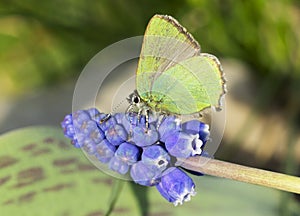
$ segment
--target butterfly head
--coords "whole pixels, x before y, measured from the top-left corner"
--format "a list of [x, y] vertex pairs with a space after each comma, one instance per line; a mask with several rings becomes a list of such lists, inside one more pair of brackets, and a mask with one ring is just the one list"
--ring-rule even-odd
[[149, 108], [146, 104], [141, 98], [136, 90], [134, 92], [130, 94], [127, 98], [127, 100], [130, 105], [127, 110], [127, 112], [130, 112], [144, 114]]
[[132, 105], [136, 105], [140, 104], [141, 100], [141, 99], [136, 90], [134, 92], [130, 94], [127, 98], [127, 101]]

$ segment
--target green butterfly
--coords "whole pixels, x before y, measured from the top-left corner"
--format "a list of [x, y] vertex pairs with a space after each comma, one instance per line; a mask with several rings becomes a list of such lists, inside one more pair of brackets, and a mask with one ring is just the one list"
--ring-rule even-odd
[[210, 107], [215, 107], [218, 111], [221, 107], [220, 99], [225, 93], [225, 78], [219, 61], [215, 56], [200, 52], [200, 46], [196, 40], [175, 19], [170, 16], [164, 15], [156, 15], [151, 18], [148, 24], [144, 37], [136, 74], [136, 92], [131, 95], [128, 99], [131, 104], [128, 111], [136, 111], [140, 113], [146, 111], [154, 111], [163, 113], [184, 114], [191, 114], [199, 112], [204, 109]]

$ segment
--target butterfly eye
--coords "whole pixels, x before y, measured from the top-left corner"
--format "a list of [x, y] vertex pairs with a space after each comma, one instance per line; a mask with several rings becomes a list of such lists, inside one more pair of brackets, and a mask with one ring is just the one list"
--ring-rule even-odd
[[140, 102], [140, 98], [137, 96], [133, 96], [132, 98], [132, 102], [135, 104], [139, 103]]

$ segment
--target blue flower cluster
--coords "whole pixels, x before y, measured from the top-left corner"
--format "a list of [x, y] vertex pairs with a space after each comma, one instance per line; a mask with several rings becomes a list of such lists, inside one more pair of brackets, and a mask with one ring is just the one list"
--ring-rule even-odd
[[162, 196], [175, 205], [180, 204], [189, 200], [191, 196], [195, 195], [195, 185], [192, 179], [181, 169], [175, 166], [176, 158], [186, 158], [202, 154], [204, 145], [209, 137], [209, 126], [197, 120], [188, 121], [181, 124], [179, 120], [176, 116], [157, 116], [150, 114], [147, 127], [145, 116], [138, 116], [133, 113], [117, 113], [110, 116], [99, 112], [96, 108], [85, 110], [80, 110], [66, 116], [61, 125], [64, 131], [65, 136], [71, 139], [71, 143], [77, 148], [81, 148], [89, 154], [93, 155], [101, 162], [106, 164], [112, 170], [123, 175], [129, 173], [134, 182], [141, 185], [148, 186], [155, 186]]

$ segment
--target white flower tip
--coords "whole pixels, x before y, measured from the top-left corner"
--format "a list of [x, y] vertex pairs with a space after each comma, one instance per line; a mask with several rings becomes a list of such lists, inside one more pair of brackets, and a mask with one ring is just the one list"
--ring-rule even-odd
[[209, 133], [209, 125], [207, 124], [205, 124], [204, 128], [204, 132], [205, 131]]
[[177, 201], [177, 200], [173, 202], [173, 205], [176, 207], [178, 205], [179, 201]]
[[202, 149], [201, 148], [203, 144], [202, 140], [199, 139], [199, 135], [198, 134], [194, 136], [194, 141], [193, 139], [194, 144], [192, 145], [194, 145], [192, 153], [192, 156], [199, 155], [202, 153]]
[[178, 126], [181, 124], [181, 119], [178, 118], [177, 117], [174, 121], [177, 127]]
[[179, 198], [178, 196], [178, 199], [173, 202], [174, 206], [177, 206], [178, 204], [182, 205], [185, 202], [187, 202], [191, 200], [191, 197], [196, 195], [196, 192], [194, 187], [192, 187], [190, 192], [183, 193]]

